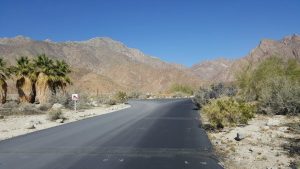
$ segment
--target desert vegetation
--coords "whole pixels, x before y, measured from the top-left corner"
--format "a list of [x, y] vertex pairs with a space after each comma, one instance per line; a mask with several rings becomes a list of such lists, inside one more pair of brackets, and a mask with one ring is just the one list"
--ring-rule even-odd
[[225, 126], [230, 126], [238, 124], [246, 124], [254, 115], [256, 108], [256, 106], [252, 104], [242, 101], [240, 101], [232, 97], [225, 97], [227, 96], [211, 100], [208, 104], [204, 105], [202, 110], [205, 112], [211, 123], [213, 127], [217, 128], [221, 128]]
[[267, 59], [260, 64], [255, 69], [250, 66], [241, 72], [237, 77], [237, 84], [240, 89], [240, 96], [246, 101], [253, 101], [257, 102], [258, 108], [258, 113], [271, 114], [284, 114], [295, 115], [300, 113], [300, 63], [294, 59], [290, 59], [286, 61], [278, 57], [272, 57]]
[[49, 120], [54, 121], [58, 119], [62, 119], [66, 118], [64, 117], [61, 109], [52, 109], [48, 112], [48, 116]]
[[231, 84], [225, 84], [221, 83], [201, 88], [195, 92], [194, 102], [201, 111], [202, 126], [206, 129], [210, 129], [209, 134], [213, 144], [215, 145], [216, 151], [222, 159], [226, 168], [244, 168], [250, 164], [256, 167], [267, 166], [286, 167], [299, 168], [299, 142], [300, 88], [300, 63], [294, 59], [284, 60], [279, 57], [272, 56], [257, 64], [249, 65], [237, 73], [235, 82]]
[[[71, 81], [68, 75], [71, 71], [70, 66], [64, 61], [57, 60], [53, 60], [46, 56], [47, 55], [42, 54], [35, 57], [33, 59], [23, 56], [17, 59], [15, 65], [8, 66], [4, 60], [0, 57], [0, 68], [1, 98], [2, 107], [1, 112], [2, 115], [20, 114], [39, 114], [49, 110], [54, 103], [61, 103], [64, 105], [68, 105], [70, 101], [69, 97], [66, 91], [67, 84], [71, 84]], [[15, 81], [15, 85], [18, 95], [18, 102], [11, 101], [6, 103], [7, 89], [7, 80], [11, 80]]]
[[6, 101], [7, 91], [7, 83], [6, 81], [8, 77], [9, 79], [10, 73], [9, 69], [6, 64], [6, 62], [2, 59], [4, 58], [0, 58], [0, 86], [1, 84], [0, 91], [1, 89], [0, 94], [0, 100], [1, 98], [0, 102], [3, 103], [7, 102]]
[[[42, 104], [49, 102], [50, 98], [60, 92], [66, 94], [66, 86], [72, 82], [68, 76], [71, 71], [70, 66], [64, 61], [57, 60], [53, 60], [43, 54], [44, 55], [39, 55], [33, 59], [29, 59], [28, 57], [21, 57], [16, 60], [16, 65], [8, 67], [7, 68], [5, 63], [2, 58], [0, 66], [3, 84], [5, 87], [5, 81], [9, 75], [13, 75], [16, 80], [16, 86], [19, 97], [19, 102], [23, 102], [32, 103], [37, 102]], [[3, 87], [3, 96], [5, 96], [7, 91]], [[2, 99], [2, 102], [5, 103], [6, 99]]]
[[240, 123], [242, 124], [246, 124], [248, 120], [252, 118], [255, 113], [274, 115], [280, 114], [287, 115], [299, 115], [300, 111], [300, 63], [296, 60], [292, 59], [285, 61], [278, 57], [273, 56], [263, 61], [257, 66], [250, 65], [237, 74], [235, 83], [228, 85], [220, 83], [205, 88], [203, 87], [196, 91], [194, 101], [195, 103], [209, 119], [214, 127], [220, 127], [229, 126]]
[[189, 96], [193, 95], [194, 91], [192, 87], [188, 85], [183, 84], [179, 84], [175, 83], [176, 84], [171, 85], [169, 90], [169, 94], [170, 92], [172, 96], [173, 94], [173, 97], [180, 97]]

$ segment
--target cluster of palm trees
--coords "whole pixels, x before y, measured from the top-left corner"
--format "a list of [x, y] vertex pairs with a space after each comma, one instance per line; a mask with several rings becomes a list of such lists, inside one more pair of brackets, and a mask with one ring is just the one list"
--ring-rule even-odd
[[16, 78], [16, 86], [19, 96], [19, 101], [22, 102], [34, 103], [35, 102], [44, 103], [48, 102], [51, 97], [59, 92], [66, 93], [66, 86], [72, 82], [68, 76], [71, 71], [70, 66], [64, 61], [57, 60], [53, 60], [48, 57], [44, 54], [41, 55], [39, 55], [32, 60], [27, 57], [21, 57], [16, 60], [16, 65], [8, 67], [2, 57], [0, 60], [0, 98], [2, 103], [6, 103], [7, 89], [7, 79], [13, 76]]

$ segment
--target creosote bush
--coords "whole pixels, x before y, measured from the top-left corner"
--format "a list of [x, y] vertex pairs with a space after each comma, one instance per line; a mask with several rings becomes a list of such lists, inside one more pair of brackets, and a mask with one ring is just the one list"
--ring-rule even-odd
[[254, 115], [254, 114], [256, 110], [256, 106], [254, 104], [243, 102], [245, 101], [239, 101], [232, 97], [220, 97], [222, 98], [214, 99], [210, 100], [207, 104], [203, 106], [202, 111], [204, 113], [207, 115], [209, 121], [213, 127], [217, 128], [221, 128], [227, 126], [233, 126], [237, 124], [247, 124], [248, 120], [255, 116]]
[[214, 84], [209, 87], [202, 87], [197, 91], [194, 93], [195, 97], [193, 98], [193, 102], [195, 103], [197, 107], [201, 108], [203, 106], [207, 103], [208, 103], [210, 99], [214, 99], [218, 98], [222, 96], [230, 96], [228, 97], [234, 96], [237, 94], [237, 90], [235, 86], [231, 85], [226, 85], [222, 83], [217, 83], [219, 84]]
[[52, 121], [54, 121], [58, 119], [65, 119], [65, 117], [64, 117], [61, 109], [51, 109], [48, 113], [48, 119]]
[[238, 74], [237, 79], [237, 83], [240, 89], [239, 94], [245, 101], [254, 101], [258, 102], [258, 112], [266, 114], [289, 114], [291, 115], [300, 114], [300, 64], [297, 60], [293, 59], [286, 61], [280, 58], [276, 57], [270, 57], [263, 61], [256, 67], [250, 66]]
[[300, 113], [300, 85], [298, 84], [294, 84], [289, 80], [285, 77], [275, 77], [272, 79], [270, 78], [266, 80], [266, 85], [269, 85], [262, 92], [261, 90], [260, 96], [258, 100], [259, 108], [259, 112], [267, 114], [284, 114], [295, 115]]

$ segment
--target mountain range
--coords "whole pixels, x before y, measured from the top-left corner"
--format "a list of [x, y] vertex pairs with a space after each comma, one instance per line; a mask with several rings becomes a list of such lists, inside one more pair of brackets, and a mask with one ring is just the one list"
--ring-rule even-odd
[[10, 64], [14, 64], [16, 59], [21, 56], [27, 56], [31, 58], [41, 54], [45, 54], [51, 58], [56, 59], [62, 59], [71, 65], [73, 72], [71, 75], [73, 83], [72, 87], [90, 93], [108, 93], [120, 90], [145, 92], [154, 93], [163, 92], [169, 89], [172, 84], [186, 84], [194, 86], [200, 85], [202, 81], [188, 69], [184, 68], [181, 66], [164, 62], [157, 58], [145, 55], [140, 50], [129, 48], [120, 42], [107, 38], [95, 38], [85, 41], [53, 42], [49, 40], [41, 41], [33, 40], [27, 37], [22, 36], [18, 36], [13, 38], [0, 38], [0, 55]]
[[200, 79], [211, 82], [230, 82], [234, 80], [237, 73], [244, 67], [250, 64], [255, 66], [260, 62], [268, 57], [272, 56], [276, 56], [285, 59], [283, 60], [291, 59], [295, 59], [300, 61], [300, 36], [295, 34], [291, 35], [292, 36], [287, 36], [280, 40], [276, 40], [264, 39], [260, 41], [259, 45], [255, 48], [251, 50], [249, 54], [245, 56], [235, 60], [231, 60], [223, 58], [220, 58], [215, 60], [207, 61], [197, 64], [193, 65], [191, 68], [192, 72], [197, 75]]
[[120, 42], [107, 38], [94, 38], [84, 41], [54, 42], [50, 40], [34, 40], [23, 36], [19, 36], [12, 38], [0, 38], [0, 56], [4, 58], [9, 64], [14, 64], [16, 58], [23, 56], [34, 57], [40, 54], [45, 54], [54, 59], [62, 59], [71, 65], [73, 72], [71, 76], [73, 83], [72, 88], [95, 94], [96, 93], [108, 93], [120, 90], [154, 93], [165, 92], [174, 84], [186, 84], [195, 87], [212, 82], [229, 82], [234, 80], [234, 76], [245, 64], [255, 64], [268, 57], [274, 55], [285, 58], [297, 58], [300, 62], [300, 36], [296, 35], [286, 36], [280, 41], [266, 39], [261, 41], [259, 45], [246, 56], [236, 60], [231, 60], [223, 58], [204, 62], [196, 64], [189, 68], [176, 64], [167, 63], [155, 57], [149, 56], [137, 49], [130, 48]]

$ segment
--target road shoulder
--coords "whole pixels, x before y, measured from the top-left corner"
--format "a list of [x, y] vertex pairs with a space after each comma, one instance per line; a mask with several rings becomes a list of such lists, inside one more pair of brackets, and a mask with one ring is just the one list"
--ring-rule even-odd
[[131, 107], [127, 104], [118, 104], [120, 105], [116, 105], [107, 107], [106, 106], [91, 108], [93, 109], [89, 109], [75, 113], [74, 111], [70, 110], [63, 110], [64, 117], [67, 119], [63, 121], [52, 121], [48, 120], [48, 116], [47, 114], [35, 115], [22, 115], [6, 116], [2, 119], [0, 119], [0, 141], [29, 133], [49, 128], [57, 126], [84, 119], [109, 113]]
[[[219, 156], [223, 166], [228, 169], [245, 168], [290, 168], [298, 165], [300, 159], [299, 152], [298, 152], [292, 148], [299, 147], [299, 142], [297, 145], [297, 140], [300, 140], [300, 132], [299, 127], [300, 121], [300, 117], [288, 117], [279, 115], [275, 116], [256, 115], [246, 126], [228, 127], [218, 131], [208, 131], [209, 137], [214, 147], [215, 153]], [[241, 136], [242, 140], [238, 141], [234, 139], [237, 135], [238, 132]], [[206, 116], [201, 116], [205, 123], [207, 123]]]

